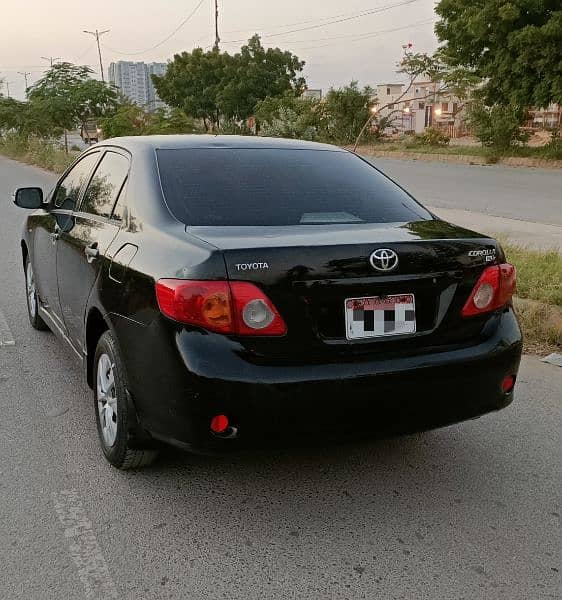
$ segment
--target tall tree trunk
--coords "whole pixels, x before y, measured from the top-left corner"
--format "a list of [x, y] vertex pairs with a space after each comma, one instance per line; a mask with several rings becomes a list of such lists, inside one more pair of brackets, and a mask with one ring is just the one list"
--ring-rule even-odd
[[67, 131], [68, 130], [64, 129], [64, 137], [65, 153], [68, 154], [68, 140]]

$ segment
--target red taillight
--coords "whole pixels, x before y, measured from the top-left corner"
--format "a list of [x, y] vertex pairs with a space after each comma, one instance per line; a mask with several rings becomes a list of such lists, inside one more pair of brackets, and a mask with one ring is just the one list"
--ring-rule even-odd
[[510, 301], [515, 291], [516, 283], [516, 271], [514, 266], [507, 263], [489, 267], [484, 270], [474, 288], [461, 313], [463, 317], [468, 317], [481, 314], [486, 313], [504, 306]]
[[248, 282], [204, 281], [169, 279], [162, 279], [156, 282], [156, 294], [161, 312], [168, 317], [183, 323], [196, 325], [215, 332], [241, 335], [285, 335], [286, 325], [274, 305], [258, 287]]

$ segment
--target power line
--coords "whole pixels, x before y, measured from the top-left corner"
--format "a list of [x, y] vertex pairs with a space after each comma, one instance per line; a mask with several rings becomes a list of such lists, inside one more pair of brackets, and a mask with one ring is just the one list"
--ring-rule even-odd
[[[400, 2], [368, 10], [358, 14], [333, 20], [326, 23], [314, 24], [309, 26], [277, 33], [265, 35], [261, 36], [264, 38], [270, 38], [282, 36], [298, 32], [311, 30], [326, 27], [332, 25], [337, 24], [380, 13], [385, 12], [394, 8], [401, 6], [412, 4], [420, 0], [404, 0]], [[243, 39], [239, 39], [223, 42], [229, 44], [243, 42], [247, 40]]]
[[99, 59], [100, 69], [102, 82], [105, 82], [104, 73], [100, 43], [100, 36], [109, 32], [110, 29], [99, 32], [97, 28], [94, 32], [85, 30], [83, 32], [93, 36], [95, 39], [97, 44]]
[[343, 43], [352, 43], [374, 38], [382, 34], [394, 32], [425, 25], [436, 22], [434, 18], [425, 20], [398, 27], [357, 34], [347, 36], [337, 36], [324, 38], [320, 38], [315, 40], [295, 40], [286, 43], [291, 44], [306, 42], [312, 42], [336, 40], [341, 40], [334, 43], [302, 47], [301, 50], [327, 47], [337, 45]]
[[82, 52], [76, 59], [75, 63], [77, 63], [89, 53], [94, 46], [95, 45], [95, 41], [93, 44], [89, 44], [85, 51]]
[[141, 51], [130, 52], [126, 52], [120, 51], [104, 45], [104, 47], [111, 51], [117, 54], [128, 56], [133, 56], [143, 54], [149, 51], [156, 49], [162, 45], [170, 39], [194, 16], [205, 1], [206, 0], [200, 0], [200, 1], [188, 16], [166, 37], [162, 40], [156, 44], [148, 48]]
[[231, 30], [224, 32], [228, 34], [235, 33], [243, 33], [254, 30], [266, 33], [269, 31], [290, 27], [304, 25], [311, 23], [315, 23], [354, 15], [361, 15], [368, 9], [364, 9], [363, 11], [343, 13], [318, 18], [318, 17], [296, 22], [282, 24], [271, 27], [268, 29], [269, 25], [264, 25], [249, 27], [245, 29]]

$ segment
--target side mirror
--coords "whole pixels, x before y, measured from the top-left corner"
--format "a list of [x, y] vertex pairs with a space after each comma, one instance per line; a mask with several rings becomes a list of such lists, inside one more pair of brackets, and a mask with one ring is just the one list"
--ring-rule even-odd
[[24, 188], [18, 188], [14, 194], [14, 204], [20, 208], [29, 209], [37, 209], [42, 207], [43, 203], [43, 192], [41, 188], [37, 187], [28, 187]]

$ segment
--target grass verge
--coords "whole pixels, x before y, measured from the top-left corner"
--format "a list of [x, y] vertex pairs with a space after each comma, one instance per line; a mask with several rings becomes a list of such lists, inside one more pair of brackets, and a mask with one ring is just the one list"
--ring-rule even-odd
[[562, 160], [562, 141], [557, 140], [557, 142], [540, 147], [520, 146], [515, 146], [503, 151], [499, 151], [492, 148], [475, 145], [430, 145], [412, 141], [383, 141], [368, 146], [368, 150], [386, 152], [399, 152], [407, 154], [419, 154], [430, 155], [434, 154], [452, 156], [480, 157], [485, 163], [493, 164], [503, 159], [513, 158], [530, 159], [540, 159], [556, 165], [558, 161]]
[[515, 301], [515, 305], [524, 336], [525, 342], [525, 351], [543, 355], [556, 351], [560, 352], [562, 348], [562, 255], [556, 251], [547, 251], [533, 250], [507, 242], [502, 244], [506, 253], [508, 260], [517, 267], [517, 297]]
[[30, 138], [26, 139], [19, 136], [12, 135], [8, 135], [0, 139], [0, 154], [13, 159], [40, 167], [56, 173], [62, 173], [74, 160], [79, 152], [70, 151], [68, 154], [55, 142], [47, 140], [35, 138]]

